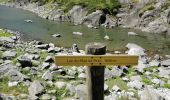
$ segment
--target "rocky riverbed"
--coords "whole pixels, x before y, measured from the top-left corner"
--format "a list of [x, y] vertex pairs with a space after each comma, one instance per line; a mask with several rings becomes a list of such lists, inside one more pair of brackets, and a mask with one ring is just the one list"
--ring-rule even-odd
[[[1, 34], [13, 33], [17, 33], [12, 31], [5, 31], [1, 29], [0, 46], [0, 99], [5, 100], [12, 99], [16, 99], [20, 100], [25, 99], [37, 100], [35, 99], [50, 100], [62, 100], [60, 99], [69, 100], [85, 100], [87, 95], [86, 90], [86, 66], [77, 67], [73, 66], [61, 67], [63, 66], [55, 66], [53, 58], [56, 55], [83, 55], [85, 54], [83, 50], [79, 50], [76, 44], [72, 44], [74, 45], [69, 48], [57, 47], [52, 43], [44, 44], [40, 41], [23, 41], [19, 40], [19, 35], [11, 35], [6, 36]], [[170, 55], [161, 56], [156, 54], [152, 57], [147, 56], [147, 54], [143, 48], [137, 45], [129, 42], [126, 46], [128, 50], [126, 52], [127, 54], [134, 55], [138, 55], [140, 59], [138, 60], [139, 64], [135, 66], [107, 66], [105, 69], [105, 100], [139, 100], [170, 100]], [[121, 53], [116, 51], [115, 53]]]

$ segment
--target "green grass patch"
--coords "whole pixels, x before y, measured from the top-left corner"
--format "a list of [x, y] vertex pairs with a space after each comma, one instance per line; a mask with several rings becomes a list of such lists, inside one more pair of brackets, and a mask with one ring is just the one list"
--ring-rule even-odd
[[144, 75], [140, 76], [142, 77], [142, 81], [146, 84], [148, 85], [152, 85], [153, 84], [151, 80]]
[[170, 89], [170, 84], [164, 84], [164, 86], [162, 87]]
[[117, 78], [110, 79], [106, 81], [106, 83], [109, 87], [110, 89], [115, 85], [116, 85], [122, 90], [128, 90], [127, 83], [123, 81], [120, 77], [115, 77]]
[[0, 37], [9, 37], [13, 36], [13, 34], [3, 31], [5, 30], [0, 29]]
[[8, 86], [8, 81], [9, 81], [7, 77], [3, 78], [1, 78], [0, 81], [0, 93], [8, 94], [12, 94], [12, 95], [16, 96], [22, 93], [28, 93], [28, 87], [23, 85], [22, 83], [18, 84], [17, 86], [9, 87]]

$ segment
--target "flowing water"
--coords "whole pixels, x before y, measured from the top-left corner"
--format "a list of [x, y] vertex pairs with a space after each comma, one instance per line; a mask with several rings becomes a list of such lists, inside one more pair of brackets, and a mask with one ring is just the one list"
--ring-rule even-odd
[[[135, 43], [141, 46], [147, 50], [157, 52], [159, 53], [170, 54], [170, 37], [168, 38], [167, 36], [148, 33], [144, 33], [136, 30], [124, 29], [118, 28], [110, 29], [106, 29], [101, 27], [98, 29], [90, 29], [83, 25], [78, 26], [74, 26], [70, 23], [62, 22], [56, 22], [43, 19], [39, 17], [35, 14], [30, 12], [15, 8], [11, 8], [4, 6], [0, 6], [0, 27], [5, 28], [14, 29], [12, 30], [17, 30], [23, 33], [23, 35], [26, 39], [30, 39], [34, 40], [35, 39], [40, 40], [46, 43], [53, 43], [58, 46], [69, 47], [74, 43], [75, 43], [82, 49], [84, 49], [85, 44], [89, 43], [90, 42], [101, 42], [106, 44], [108, 50], [124, 50], [127, 43]], [[138, 36], [128, 36], [127, 32], [132, 31], [133, 31], [140, 35]], [[80, 32], [85, 33], [81, 36], [77, 36], [72, 34], [72, 32]], [[62, 38], [56, 38], [51, 36], [51, 34], [61, 34]], [[109, 41], [104, 39], [104, 37], [106, 34], [110, 37]], [[29, 19], [33, 21], [33, 23], [28, 23], [23, 20]]]

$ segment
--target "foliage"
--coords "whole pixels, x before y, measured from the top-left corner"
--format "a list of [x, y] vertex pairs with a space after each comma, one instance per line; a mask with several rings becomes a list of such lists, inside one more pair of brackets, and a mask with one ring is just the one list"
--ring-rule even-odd
[[[64, 10], [66, 12], [68, 12], [69, 8], [70, 9], [75, 5], [81, 5], [88, 8], [88, 10], [92, 12], [93, 11], [97, 10], [98, 9], [102, 10], [106, 10], [110, 12], [112, 12], [113, 9], [116, 9], [120, 7], [121, 6], [118, 0], [41, 0], [41, 4], [42, 3], [45, 3], [43, 4], [51, 2], [52, 4], [52, 2], [56, 2], [60, 4], [60, 8]], [[32, 2], [40, 2], [39, 0], [32, 0]]]
[[170, 84], [164, 84], [164, 86], [162, 87], [170, 89]]
[[113, 85], [117, 85], [121, 90], [128, 90], [127, 84], [122, 80], [121, 79], [120, 77], [115, 77], [117, 78], [110, 79], [106, 81], [106, 85], [107, 83], [110, 89], [113, 87]]
[[0, 78], [0, 93], [10, 94], [14, 94], [12, 95], [16, 96], [22, 93], [28, 93], [28, 89], [27, 86], [25, 86], [22, 84], [21, 83], [16, 86], [8, 87], [7, 81], [8, 83], [8, 80], [9, 82], [8, 77], [3, 77], [5, 78]]
[[13, 36], [13, 34], [3, 31], [5, 30], [0, 29], [0, 37], [9, 37]]

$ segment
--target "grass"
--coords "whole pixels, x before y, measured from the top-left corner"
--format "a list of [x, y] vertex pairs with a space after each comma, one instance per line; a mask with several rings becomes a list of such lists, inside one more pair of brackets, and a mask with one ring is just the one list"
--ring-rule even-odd
[[5, 30], [0, 29], [0, 37], [9, 37], [13, 36], [13, 34], [3, 31]]
[[142, 81], [146, 84], [148, 85], [152, 85], [153, 83], [151, 80], [144, 75], [140, 76], [142, 77]]
[[25, 86], [21, 83], [16, 86], [10, 87], [8, 87], [8, 84], [7, 84], [9, 80], [8, 79], [6, 76], [5, 78], [1, 78], [0, 81], [0, 93], [9, 94], [13, 94], [11, 95], [17, 96], [22, 93], [28, 93], [28, 89], [27, 86]]
[[[65, 12], [66, 13], [75, 5], [82, 5], [83, 7], [87, 7], [88, 11], [91, 12], [95, 11], [97, 9], [104, 10], [108, 10], [106, 11], [112, 12], [113, 9], [121, 8], [119, 7], [121, 6], [119, 1], [117, 0], [42, 0], [41, 3], [42, 4], [44, 4], [56, 2], [60, 4], [60, 7], [59, 8], [63, 9]], [[36, 2], [39, 0], [32, 0], [32, 2]]]
[[170, 84], [166, 84], [168, 83], [164, 84], [164, 86], [162, 87], [170, 89]]
[[109, 87], [110, 89], [115, 85], [116, 85], [122, 90], [128, 90], [127, 83], [123, 81], [120, 77], [115, 77], [117, 78], [110, 79], [106, 81], [106, 83]]

